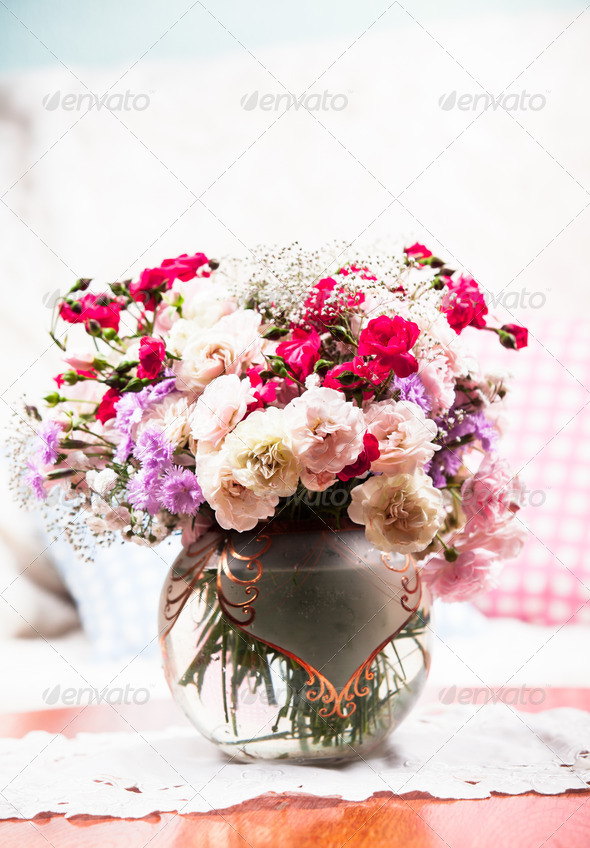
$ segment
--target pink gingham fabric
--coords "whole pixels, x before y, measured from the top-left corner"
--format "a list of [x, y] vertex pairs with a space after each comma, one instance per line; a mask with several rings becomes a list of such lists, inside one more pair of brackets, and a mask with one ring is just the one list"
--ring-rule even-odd
[[485, 348], [485, 364], [507, 369], [514, 375], [513, 388], [507, 407], [505, 434], [501, 449], [526, 485], [527, 492], [517, 518], [529, 532], [521, 557], [507, 562], [501, 574], [498, 587], [478, 600], [478, 605], [487, 615], [512, 616], [539, 624], [590, 623], [590, 323], [586, 318], [573, 321], [560, 318], [538, 321], [529, 337], [529, 348], [514, 352], [500, 349], [493, 334], [483, 333], [476, 343]]

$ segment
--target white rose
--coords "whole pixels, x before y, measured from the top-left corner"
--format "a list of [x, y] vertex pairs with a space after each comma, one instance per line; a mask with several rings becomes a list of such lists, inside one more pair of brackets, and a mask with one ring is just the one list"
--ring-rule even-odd
[[[114, 470], [108, 468], [94, 475], [92, 486], [90, 487], [102, 497], [103, 497], [114, 488], [118, 480], [118, 476]], [[86, 476], [87, 482], [88, 482], [89, 471]]]
[[101, 518], [90, 514], [86, 521], [87, 526], [90, 531], [96, 535], [100, 535], [106, 532], [108, 529], [107, 523]]
[[182, 316], [204, 329], [210, 328], [224, 316], [235, 309], [235, 304], [230, 299], [227, 289], [215, 285], [201, 286], [192, 297], [182, 289], [187, 285], [182, 282], [178, 290], [186, 297], [182, 307]]
[[167, 349], [177, 356], [182, 356], [183, 352], [190, 341], [197, 337], [202, 330], [198, 323], [180, 318], [174, 322], [169, 332], [166, 342]]
[[256, 410], [245, 420], [238, 424], [234, 431], [227, 436], [224, 443], [223, 450], [232, 469], [234, 478], [245, 487], [260, 495], [264, 495], [271, 491], [282, 497], [290, 495], [296, 491], [299, 480], [300, 466], [290, 446], [284, 425], [284, 411], [270, 406], [267, 410]]
[[429, 477], [421, 471], [411, 475], [405, 474], [372, 477], [352, 490], [348, 514], [353, 522], [364, 525], [367, 539], [379, 550], [406, 554], [423, 550], [432, 540], [442, 525], [444, 518], [443, 499], [440, 491], [434, 488]]
[[119, 506], [115, 505], [106, 512], [103, 519], [110, 530], [121, 530], [126, 525], [130, 523], [131, 516], [129, 509], [123, 506]]

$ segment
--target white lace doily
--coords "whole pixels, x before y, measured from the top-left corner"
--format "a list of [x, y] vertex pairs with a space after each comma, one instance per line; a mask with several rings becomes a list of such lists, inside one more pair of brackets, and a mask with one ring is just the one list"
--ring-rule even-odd
[[379, 754], [340, 765], [300, 765], [285, 761], [242, 763], [230, 760], [190, 728], [170, 728], [161, 732], [81, 734], [72, 739], [44, 732], [33, 732], [21, 739], [0, 739], [0, 818], [30, 818], [44, 812], [138, 818], [154, 812], [201, 812], [223, 809], [270, 791], [277, 793], [295, 792], [362, 800], [381, 790], [402, 795], [419, 790], [437, 798], [463, 799], [488, 797], [491, 792], [519, 794], [531, 791], [554, 795], [570, 790], [590, 789], [590, 713], [568, 708], [532, 713], [516, 712], [502, 703], [480, 707], [433, 706], [409, 717]]

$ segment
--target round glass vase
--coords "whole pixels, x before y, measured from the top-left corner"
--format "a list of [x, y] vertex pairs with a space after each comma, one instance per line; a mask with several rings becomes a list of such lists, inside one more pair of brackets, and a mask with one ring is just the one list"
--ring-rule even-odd
[[380, 553], [367, 542], [363, 529], [333, 530], [285, 527], [256, 533], [211, 532], [181, 553], [170, 570], [161, 597], [159, 624], [165, 674], [174, 698], [197, 729], [229, 755], [241, 760], [290, 758], [300, 760], [353, 758], [376, 747], [397, 727], [417, 701], [427, 678], [431, 654], [430, 600], [410, 557]]

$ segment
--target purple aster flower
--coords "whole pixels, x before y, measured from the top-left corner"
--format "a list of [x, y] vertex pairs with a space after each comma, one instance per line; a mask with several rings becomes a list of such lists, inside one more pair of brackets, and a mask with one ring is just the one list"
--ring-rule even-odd
[[37, 433], [40, 443], [38, 455], [44, 464], [54, 464], [58, 455], [59, 439], [62, 432], [61, 428], [58, 423], [52, 420], [49, 420], [42, 423]]
[[170, 369], [166, 369], [165, 374], [168, 379], [165, 379], [153, 386], [147, 387], [150, 393], [150, 401], [153, 403], [158, 402], [172, 392], [176, 390], [176, 377]]
[[[486, 419], [482, 410], [465, 416], [444, 433], [446, 423], [444, 419], [437, 419], [437, 424], [443, 428], [443, 434], [439, 434], [437, 441], [442, 449], [435, 454], [431, 462], [425, 467], [425, 471], [431, 476], [436, 487], [444, 487], [449, 479], [455, 475], [461, 466], [467, 444], [458, 444], [466, 437], [471, 436], [473, 441], [479, 441], [484, 451], [488, 452], [494, 450], [498, 438], [498, 434], [493, 424]], [[451, 416], [459, 410], [452, 409], [449, 414]]]
[[431, 461], [426, 465], [424, 469], [431, 477], [435, 487], [441, 488], [447, 485], [447, 480], [457, 474], [462, 463], [462, 458], [465, 448], [464, 446], [458, 450], [443, 449], [437, 452]]
[[161, 508], [158, 474], [157, 470], [147, 469], [141, 469], [129, 482], [127, 488], [127, 496], [130, 503], [137, 509], [145, 510], [151, 515], [155, 515]]
[[123, 435], [129, 435], [133, 427], [141, 421], [143, 414], [149, 403], [149, 398], [145, 389], [139, 392], [126, 392], [119, 400], [116, 407], [115, 426]]
[[31, 489], [36, 497], [40, 500], [46, 500], [47, 494], [43, 485], [45, 478], [42, 472], [41, 472], [35, 459], [27, 459], [27, 465], [30, 470], [26, 474], [24, 479]]
[[133, 451], [133, 456], [142, 463], [143, 468], [151, 470], [163, 471], [169, 468], [174, 448], [172, 444], [165, 436], [163, 432], [154, 427], [148, 427], [139, 437]]
[[[493, 424], [486, 419], [482, 410], [468, 415], [467, 415], [449, 430], [444, 440], [446, 444], [452, 445], [453, 441], [462, 439], [466, 436], [471, 435], [481, 443], [483, 449], [487, 452], [495, 448], [498, 438], [498, 434]], [[451, 410], [451, 415], [455, 410]]]
[[391, 383], [391, 390], [399, 392], [399, 400], [404, 401], [409, 401], [415, 404], [419, 407], [426, 413], [430, 412], [432, 406], [427, 394], [427, 391], [418, 374], [412, 374], [405, 378], [395, 376]]
[[121, 464], [125, 463], [133, 448], [134, 444], [132, 437], [128, 434], [122, 436], [122, 438], [116, 449], [114, 456], [114, 461]]
[[180, 515], [195, 515], [204, 501], [204, 497], [196, 476], [192, 471], [176, 466], [167, 473], [162, 482], [160, 492], [162, 503], [170, 513]]

